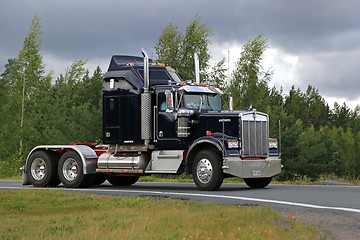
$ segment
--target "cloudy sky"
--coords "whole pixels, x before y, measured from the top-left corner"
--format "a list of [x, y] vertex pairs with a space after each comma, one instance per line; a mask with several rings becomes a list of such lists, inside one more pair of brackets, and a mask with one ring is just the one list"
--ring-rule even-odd
[[154, 46], [165, 25], [171, 21], [177, 24], [181, 32], [197, 13], [208, 27], [214, 30], [211, 48], [212, 64], [224, 57], [227, 59], [229, 50], [231, 67], [240, 55], [241, 47], [251, 37], [261, 33], [269, 39], [269, 48], [263, 63], [264, 68], [272, 67], [274, 74], [271, 84], [278, 88], [282, 87], [287, 94], [292, 85], [304, 91], [309, 84], [316, 87], [332, 108], [334, 100], [354, 108], [360, 101], [360, 63], [360, 1], [352, 0], [304, 0], [300, 1], [282, 0], [190, 0], [160, 0], [144, 1], [104, 0], [100, 1], [90, 0], [63, 0], [59, 1], [43, 0], [0, 0], [0, 74], [4, 69], [7, 59], [16, 57], [28, 32], [33, 17], [38, 14], [44, 34], [42, 52], [47, 70], [53, 70], [57, 74], [64, 73], [67, 67], [76, 59], [88, 59], [88, 69], [93, 69], [98, 65], [106, 72], [112, 54], [140, 55], [141, 48], [146, 48], [150, 55], [154, 54]]

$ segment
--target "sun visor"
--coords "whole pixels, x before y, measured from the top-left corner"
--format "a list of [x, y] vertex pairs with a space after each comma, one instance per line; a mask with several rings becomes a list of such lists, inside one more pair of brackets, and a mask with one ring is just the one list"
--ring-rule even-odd
[[212, 90], [212, 87], [200, 86], [191, 86], [185, 85], [187, 86], [183, 86], [178, 90], [182, 90], [186, 92], [195, 93], [207, 93], [218, 94], [220, 93], [213, 88]]

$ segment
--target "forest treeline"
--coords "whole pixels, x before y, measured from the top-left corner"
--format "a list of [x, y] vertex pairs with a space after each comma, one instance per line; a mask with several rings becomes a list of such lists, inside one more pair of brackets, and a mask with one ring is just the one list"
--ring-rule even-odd
[[[170, 22], [163, 30], [155, 46], [156, 60], [170, 65], [177, 70], [182, 78], [186, 80], [194, 78], [193, 53], [199, 53], [201, 74], [202, 81], [213, 81], [225, 92], [230, 92], [234, 98], [234, 109], [243, 109], [251, 105], [258, 110], [267, 113], [270, 117], [270, 136], [278, 138], [281, 131], [281, 157], [284, 167], [282, 173], [277, 177], [281, 180], [290, 180], [304, 177], [315, 180], [322, 176], [332, 175], [350, 179], [358, 179], [360, 175], [360, 131], [360, 107], [351, 110], [345, 103], [340, 106], [337, 102], [331, 109], [314, 86], [309, 86], [304, 93], [294, 85], [288, 94], [269, 85], [273, 74], [272, 69], [263, 69], [261, 61], [268, 46], [268, 39], [261, 35], [250, 38], [244, 46], [229, 80], [224, 59], [212, 67], [209, 63], [210, 57], [209, 46], [213, 32], [207, 25], [201, 22], [201, 18], [197, 14], [182, 34], [175, 23]], [[24, 165], [27, 155], [33, 147], [43, 144], [64, 144], [74, 142], [102, 142], [102, 92], [101, 82], [103, 73], [99, 67], [92, 74], [86, 68], [86, 61], [76, 60], [65, 72], [55, 79], [51, 72], [46, 75], [41, 53], [42, 34], [39, 17], [35, 16], [18, 56], [8, 59], [8, 63], [0, 70], [0, 177], [20, 174], [19, 168]], [[279, 132], [279, 119], [282, 125]]]

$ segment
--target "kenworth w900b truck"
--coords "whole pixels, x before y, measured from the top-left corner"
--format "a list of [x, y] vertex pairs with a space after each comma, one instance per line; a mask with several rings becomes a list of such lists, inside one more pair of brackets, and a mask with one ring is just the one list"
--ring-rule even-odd
[[183, 81], [175, 70], [162, 64], [153, 63], [143, 49], [143, 57], [116, 55], [112, 57], [108, 71], [104, 74], [102, 83], [103, 97], [103, 140], [105, 145], [89, 144], [48, 145], [35, 147], [28, 156], [23, 174], [23, 184], [30, 183], [36, 187], [56, 186], [62, 182], [65, 187], [82, 187], [102, 183], [106, 180], [117, 186], [134, 184], [141, 176], [155, 174], [191, 174], [198, 188], [202, 190], [215, 190], [220, 187], [225, 177], [236, 176], [244, 179], [246, 184], [252, 188], [265, 188], [271, 181], [272, 177], [281, 172], [281, 161], [279, 156], [269, 156], [269, 118], [267, 114], [252, 110], [244, 111], [222, 110], [221, 97], [223, 93], [214, 86], [200, 83], [197, 69], [196, 74], [196, 82]]

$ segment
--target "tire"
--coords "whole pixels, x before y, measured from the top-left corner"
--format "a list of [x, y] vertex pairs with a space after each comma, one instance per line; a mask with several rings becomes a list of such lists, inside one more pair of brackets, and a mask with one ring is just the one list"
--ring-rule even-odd
[[26, 167], [29, 180], [32, 185], [36, 187], [56, 187], [60, 182], [57, 173], [57, 162], [55, 156], [51, 153], [47, 151], [43, 151], [39, 150], [32, 153], [27, 163], [27, 167]]
[[268, 177], [270, 178], [245, 178], [244, 180], [247, 185], [251, 188], [257, 189], [264, 188], [269, 185], [272, 179], [272, 177]]
[[205, 191], [213, 191], [219, 189], [223, 182], [224, 176], [221, 166], [222, 162], [221, 157], [216, 151], [210, 150], [201, 150], [195, 157], [192, 166], [192, 173], [194, 181], [198, 188], [199, 189]]
[[126, 186], [131, 185], [136, 183], [140, 177], [138, 176], [107, 176], [107, 178], [108, 182], [115, 186]]
[[69, 152], [64, 153], [61, 157], [59, 161], [58, 168], [58, 174], [61, 181], [66, 188], [72, 188], [85, 187], [92, 183], [89, 175], [85, 175], [83, 172], [83, 165], [82, 161], [80, 157], [77, 153], [73, 151], [69, 151]]

